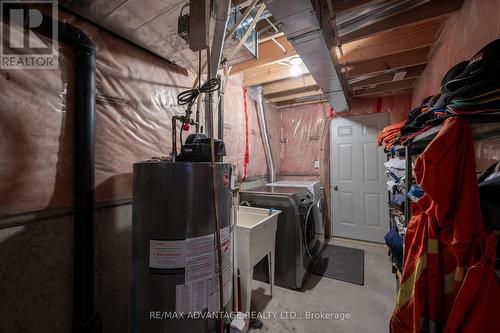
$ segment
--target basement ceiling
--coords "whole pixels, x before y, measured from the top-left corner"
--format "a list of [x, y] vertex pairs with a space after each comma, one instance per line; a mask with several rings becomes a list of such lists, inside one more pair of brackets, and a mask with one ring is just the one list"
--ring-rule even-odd
[[[177, 34], [177, 23], [182, 7], [190, 2], [186, 0], [60, 0], [61, 6], [79, 15], [135, 44], [140, 46], [165, 59], [196, 72], [198, 68], [198, 53], [191, 51], [186, 42]], [[238, 44], [238, 40], [234, 37], [228, 39], [225, 44], [225, 50], [230, 50]], [[239, 4], [241, 9], [248, 5], [241, 1], [232, 1]], [[260, 24], [261, 29], [266, 28], [267, 20]], [[214, 20], [212, 20], [211, 33], [213, 30]], [[201, 52], [204, 60], [206, 52]], [[237, 53], [234, 58], [239, 58]]]
[[85, 0], [69, 0], [60, 2], [62, 6], [84, 17], [102, 27], [164, 58], [174, 62], [184, 67], [191, 67], [192, 58], [197, 56], [190, 51], [186, 42], [177, 35], [177, 19], [183, 5], [187, 4], [188, 0], [99, 0], [95, 1]]
[[[411, 93], [414, 85], [424, 69], [438, 37], [442, 25], [448, 16], [461, 8], [463, 0], [329, 0], [327, 1], [313, 1], [316, 12], [321, 14], [323, 31], [326, 41], [334, 55], [333, 60], [340, 67], [343, 78], [346, 82], [350, 98], [384, 96]], [[284, 49], [271, 40], [260, 42], [259, 58], [234, 66], [233, 72], [243, 71], [246, 85], [262, 84], [267, 101], [275, 101], [279, 108], [327, 100], [306, 69], [302, 75], [297, 76], [292, 73], [286, 63], [297, 54], [285, 37], [277, 37]]]
[[336, 40], [332, 42], [332, 49], [335, 53], [352, 97], [369, 97], [411, 93], [415, 82], [419, 78], [427, 63], [434, 44], [436, 43], [442, 25], [448, 16], [461, 8], [463, 0], [357, 0], [351, 1], [341, 0], [333, 2], [335, 17]]
[[[463, 0], [335, 0], [316, 1], [311, 2], [320, 20], [325, 41], [332, 54], [332, 61], [339, 69], [350, 98], [381, 96], [410, 93], [425, 67], [442, 25], [448, 16], [461, 8]], [[62, 6], [154, 53], [193, 71], [197, 71], [198, 55], [190, 50], [187, 44], [177, 33], [177, 17], [188, 0], [67, 0], [60, 2]], [[231, 73], [242, 73], [247, 86], [262, 85], [266, 99], [281, 108], [328, 100], [304, 64], [297, 64], [297, 52], [283, 33], [283, 27], [271, 15], [260, 21], [256, 27], [259, 33], [259, 57], [233, 66]], [[254, 1], [248, 0], [233, 0], [233, 4], [240, 6], [241, 12]], [[229, 49], [238, 42], [231, 38], [225, 46]]]

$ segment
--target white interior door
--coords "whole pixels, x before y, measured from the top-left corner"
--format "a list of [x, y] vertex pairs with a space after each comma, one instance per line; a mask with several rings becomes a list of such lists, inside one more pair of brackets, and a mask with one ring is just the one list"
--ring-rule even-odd
[[343, 237], [378, 242], [384, 242], [383, 238], [389, 228], [387, 201], [388, 197], [383, 164], [386, 158], [382, 148], [377, 146], [376, 138], [381, 129], [388, 124], [388, 113], [375, 114], [343, 118], [335, 118], [331, 123], [330, 129], [331, 147], [330, 161], [331, 169], [332, 209], [333, 235]]

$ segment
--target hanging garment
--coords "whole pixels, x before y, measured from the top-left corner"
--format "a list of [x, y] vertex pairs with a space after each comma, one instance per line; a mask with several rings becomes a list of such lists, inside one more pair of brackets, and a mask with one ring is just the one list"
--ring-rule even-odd
[[[475, 157], [472, 136], [468, 121], [463, 119], [447, 119], [440, 132], [417, 159], [414, 171], [416, 176], [417, 183], [426, 192], [421, 200], [412, 206], [416, 208], [407, 229], [421, 230], [414, 237], [405, 239], [405, 249], [419, 248], [405, 254], [405, 264], [401, 286], [408, 281], [411, 297], [400, 297], [408, 291], [400, 289], [397, 306], [391, 321], [392, 332], [441, 332], [444, 328], [457, 292], [461, 287], [467, 268], [481, 259], [485, 235], [481, 215], [475, 170]], [[425, 257], [425, 270], [418, 271], [415, 261], [419, 262]]]
[[[392, 333], [399, 333], [422, 332], [428, 331], [422, 326], [421, 318], [425, 318], [427, 311], [427, 304], [426, 300], [427, 292], [427, 281], [426, 277], [427, 271], [427, 231], [428, 227], [425, 209], [429, 204], [429, 199], [425, 197], [417, 203], [412, 205], [412, 216], [409, 222], [405, 238], [404, 264], [396, 304], [396, 308], [392, 317], [390, 325]], [[428, 326], [424, 323], [424, 327]]]
[[495, 272], [495, 266], [497, 239], [495, 233], [490, 233], [486, 241], [486, 246], [484, 254], [480, 261], [471, 266], [467, 273], [462, 286], [457, 295], [445, 329], [445, 333], [453, 333], [458, 332], [465, 333], [488, 332], [500, 332], [500, 281]]

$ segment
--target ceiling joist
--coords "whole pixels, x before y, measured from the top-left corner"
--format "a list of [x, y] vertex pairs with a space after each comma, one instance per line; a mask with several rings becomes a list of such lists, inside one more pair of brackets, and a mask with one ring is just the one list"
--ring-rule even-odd
[[420, 48], [427, 46], [431, 46], [434, 43], [436, 34], [439, 28], [439, 24], [435, 24], [424, 29], [400, 34], [397, 38], [388, 39], [382, 42], [378, 42], [377, 44], [371, 44], [364, 39], [359, 41], [343, 45], [342, 48], [343, 56], [338, 60], [342, 63], [351, 63], [363, 61], [383, 56], [402, 52]]
[[406, 72], [404, 79], [412, 78], [416, 78], [420, 76], [424, 69], [426, 65], [416, 65], [418, 66], [407, 67], [398, 69], [394, 72], [384, 73], [379, 74], [356, 82], [351, 83], [349, 86], [354, 90], [369, 86], [376, 85], [383, 83], [391, 82], [394, 80], [394, 76], [396, 72], [402, 72]]
[[357, 97], [369, 95], [377, 94], [385, 92], [412, 88], [414, 83], [416, 80], [415, 78], [405, 79], [406, 80], [395, 81], [378, 85], [374, 88], [368, 89], [357, 90], [354, 96]]
[[294, 107], [299, 106], [311, 104], [323, 103], [327, 102], [327, 99], [323, 96], [318, 96], [318, 98], [316, 99], [309, 100], [305, 101], [295, 100], [289, 100], [281, 102], [276, 103], [276, 106], [281, 109], [282, 108]]
[[321, 95], [322, 95], [322, 91], [317, 87], [313, 87], [309, 89], [295, 90], [293, 90], [285, 93], [279, 93], [284, 95], [272, 97], [274, 96], [265, 96], [266, 100], [267, 100], [274, 103], [288, 100], [312, 96]]
[[246, 86], [251, 86], [263, 84], [286, 79], [296, 77], [299, 75], [307, 74], [308, 72], [307, 68], [302, 64], [298, 66], [298, 72], [294, 73], [291, 66], [284, 65], [280, 64], [273, 64], [268, 66], [262, 67], [254, 68], [244, 71], [244, 82]]
[[[297, 54], [292, 45], [290, 44], [285, 36], [283, 36], [272, 40], [272, 39], [265, 42], [259, 44], [258, 58], [254, 59], [232, 66], [231, 72], [235, 73], [251, 68], [255, 68], [263, 66], [286, 59], [293, 56], [296, 56]], [[281, 48], [282, 46], [284, 50]]]
[[403, 88], [401, 89], [391, 90], [380, 92], [371, 93], [367, 93], [362, 95], [358, 95], [354, 98], [352, 99], [360, 98], [364, 98], [383, 97], [387, 96], [406, 95], [411, 95], [413, 91], [413, 88]]
[[463, 4], [463, 0], [432, 0], [426, 3], [390, 17], [344, 35], [340, 37], [341, 42], [345, 43], [363, 38], [384, 31], [392, 30], [400, 26], [415, 22], [428, 20], [440, 16], [446, 16], [455, 11], [459, 10]]
[[344, 53], [348, 53], [359, 48], [380, 44], [400, 37], [403, 35], [407, 35], [412, 33], [430, 28], [434, 26], [438, 27], [443, 23], [444, 19], [443, 17], [435, 17], [428, 20], [414, 23], [407, 24], [396, 28], [392, 30], [380, 32], [357, 40], [350, 42], [342, 44], [342, 50]]
[[264, 95], [271, 95], [280, 93], [296, 89], [305, 89], [312, 86], [317, 86], [317, 85], [312, 75], [309, 74], [301, 76], [287, 79], [269, 83], [263, 85], [263, 91]]
[[424, 47], [414, 50], [408, 51], [368, 60], [356, 63], [346, 66], [348, 78], [351, 78], [356, 76], [379, 72], [382, 72], [394, 69], [424, 64], [428, 61], [427, 57], [430, 47]]

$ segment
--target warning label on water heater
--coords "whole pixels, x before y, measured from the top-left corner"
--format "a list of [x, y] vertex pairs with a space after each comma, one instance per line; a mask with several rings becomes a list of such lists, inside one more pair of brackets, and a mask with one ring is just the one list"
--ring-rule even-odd
[[168, 269], [179, 268], [185, 268], [185, 260], [186, 244], [185, 240], [166, 241], [162, 240], [150, 240], [150, 249], [149, 266], [152, 268]]

